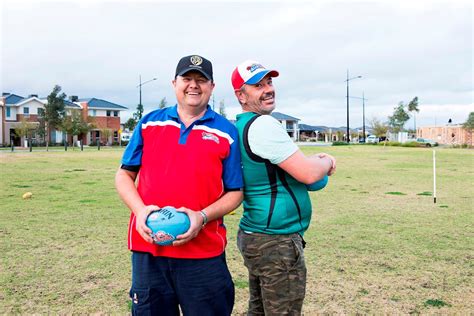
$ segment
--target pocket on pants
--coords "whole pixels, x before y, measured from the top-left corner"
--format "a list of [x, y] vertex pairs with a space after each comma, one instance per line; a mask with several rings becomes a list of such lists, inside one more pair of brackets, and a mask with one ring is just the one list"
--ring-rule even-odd
[[304, 248], [302, 236], [296, 235], [292, 238], [293, 243], [294, 243], [296, 255], [297, 259], [293, 268], [297, 268], [301, 267], [301, 265], [305, 266], [304, 259]]
[[301, 269], [305, 267], [304, 258], [304, 251], [302, 245], [301, 240], [299, 236], [292, 237], [280, 243], [278, 247], [278, 251], [279, 257], [288, 272]]

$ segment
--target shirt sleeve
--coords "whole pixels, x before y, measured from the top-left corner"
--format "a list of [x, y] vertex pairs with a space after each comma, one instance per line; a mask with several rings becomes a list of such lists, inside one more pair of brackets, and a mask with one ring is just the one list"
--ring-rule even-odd
[[298, 146], [294, 143], [281, 123], [270, 115], [262, 115], [255, 120], [250, 126], [248, 134], [248, 139], [250, 147], [253, 153], [265, 159], [269, 159], [272, 164], [279, 164], [288, 158], [298, 150]]
[[137, 125], [127, 146], [124, 152], [121, 163], [122, 164], [121, 168], [124, 169], [137, 172], [141, 166], [142, 152], [143, 148], [142, 125], [141, 120]]
[[235, 191], [243, 189], [243, 180], [241, 158], [237, 129], [234, 126], [230, 133], [232, 140], [230, 146], [230, 150], [229, 154], [227, 158], [223, 160], [223, 182], [225, 191]]

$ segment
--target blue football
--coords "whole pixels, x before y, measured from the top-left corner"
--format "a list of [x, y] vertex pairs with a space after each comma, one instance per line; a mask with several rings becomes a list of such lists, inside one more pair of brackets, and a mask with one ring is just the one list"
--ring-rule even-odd
[[329, 177], [326, 174], [323, 178], [311, 184], [307, 185], [306, 186], [308, 191], [317, 191], [323, 189], [327, 185]]
[[186, 213], [179, 212], [173, 207], [167, 206], [149, 214], [146, 224], [152, 231], [151, 237], [153, 238], [155, 244], [164, 246], [167, 245], [171, 245], [178, 235], [185, 233], [190, 228], [190, 220]]

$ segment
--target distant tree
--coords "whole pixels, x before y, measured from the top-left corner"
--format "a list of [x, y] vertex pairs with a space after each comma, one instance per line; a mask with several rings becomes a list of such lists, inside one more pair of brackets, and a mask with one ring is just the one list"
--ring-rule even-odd
[[473, 130], [474, 128], [474, 112], [470, 112], [470, 113], [465, 123], [463, 123], [463, 128]]
[[137, 109], [135, 113], [133, 113], [133, 115], [134, 119], [138, 122], [142, 117], [143, 116], [144, 108], [142, 104], [138, 104], [137, 107]]
[[36, 125], [30, 122], [28, 122], [24, 117], [20, 122], [20, 124], [13, 130], [15, 130], [15, 134], [20, 137], [27, 137], [31, 142], [31, 134], [35, 129]]
[[108, 128], [104, 128], [102, 129], [101, 130], [101, 135], [105, 138], [106, 142], [106, 145], [109, 145], [109, 140], [112, 135], [112, 130]]
[[66, 134], [76, 136], [80, 139], [89, 131], [93, 128], [93, 124], [91, 122], [91, 118], [84, 120], [81, 111], [76, 109], [73, 109], [70, 116], [66, 116], [63, 121], [62, 125], [62, 129]]
[[58, 129], [61, 127], [62, 121], [65, 115], [65, 107], [64, 100], [66, 97], [66, 93], [61, 93], [61, 87], [56, 84], [52, 91], [47, 98], [47, 103], [45, 106], [44, 111], [40, 111], [39, 115], [40, 119], [44, 121], [46, 133], [46, 147], [48, 148], [51, 137], [51, 133], [54, 129]]
[[357, 132], [353, 131], [350, 131], [350, 134], [351, 140], [354, 140], [359, 136]]
[[[41, 116], [39, 112], [38, 119], [39, 123], [37, 127], [36, 128], [35, 132], [41, 140], [43, 142], [45, 142], [46, 134], [47, 136], [46, 129], [46, 125], [45, 121]], [[42, 109], [37, 109], [40, 110], [44, 110]]]
[[416, 135], [416, 113], [420, 112], [419, 111], [418, 104], [418, 97], [416, 96], [415, 95], [414, 99], [409, 102], [408, 107], [408, 112], [411, 113], [413, 112], [414, 126], [414, 130]]
[[135, 127], [137, 123], [137, 121], [132, 117], [128, 119], [124, 124], [124, 128], [129, 130], [130, 131], [134, 130]]
[[467, 130], [469, 132], [470, 140], [470, 145], [473, 146], [473, 141], [474, 123], [474, 112], [470, 112], [470, 113], [465, 123], [463, 123], [463, 128]]
[[410, 119], [409, 115], [405, 109], [405, 106], [403, 102], [401, 102], [394, 108], [394, 112], [393, 115], [388, 117], [388, 124], [392, 132], [397, 133], [403, 131], [405, 123]]
[[219, 102], [219, 114], [223, 116], [223, 117], [227, 117], [226, 111], [225, 110], [225, 106], [224, 99]]
[[381, 122], [378, 118], [374, 117], [371, 121], [370, 123], [372, 130], [373, 134], [380, 138], [381, 137], [386, 136], [387, 132], [388, 132], [389, 126], [385, 123]]
[[[324, 133], [327, 135], [327, 139], [330, 143], [332, 140], [332, 129], [328, 129], [330, 128], [326, 129]], [[326, 137], [325, 135], [325, 139], [326, 141]]]
[[159, 104], [159, 109], [163, 109], [163, 108], [167, 107], [167, 101], [165, 96], [164, 98], [162, 98]]

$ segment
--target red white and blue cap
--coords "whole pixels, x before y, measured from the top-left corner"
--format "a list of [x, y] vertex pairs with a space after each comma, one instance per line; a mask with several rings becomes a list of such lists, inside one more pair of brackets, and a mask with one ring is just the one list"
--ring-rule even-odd
[[269, 74], [273, 77], [279, 77], [279, 72], [275, 70], [269, 70], [262, 66], [259, 62], [251, 60], [246, 60], [237, 66], [233, 72], [231, 79], [233, 87], [236, 90], [240, 89], [245, 83], [251, 85], [256, 84], [262, 80], [265, 76]]

